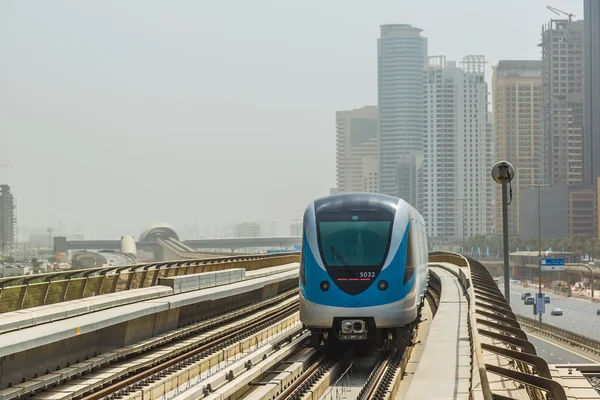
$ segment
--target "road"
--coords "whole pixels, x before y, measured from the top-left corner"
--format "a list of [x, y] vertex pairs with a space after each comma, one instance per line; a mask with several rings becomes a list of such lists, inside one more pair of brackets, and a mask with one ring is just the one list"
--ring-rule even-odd
[[[546, 304], [546, 312], [542, 318], [543, 322], [592, 338], [598, 338], [598, 332], [600, 332], [600, 316], [596, 315], [596, 311], [600, 308], [600, 303], [570, 298], [552, 294], [547, 294], [551, 299], [551, 303]], [[524, 288], [520, 286], [511, 285], [510, 289], [511, 297], [510, 305], [513, 311], [518, 314], [533, 318], [533, 305], [525, 305], [521, 298], [521, 294], [528, 292], [534, 296], [537, 291], [537, 287], [532, 286]], [[563, 316], [551, 316], [550, 311], [556, 307], [563, 309]], [[503, 287], [499, 289], [503, 292]]]
[[525, 331], [529, 340], [534, 346], [538, 355], [542, 358], [549, 364], [583, 364], [596, 363], [600, 364], [600, 358], [563, 343], [557, 342], [552, 339], [537, 333], [532, 333]]

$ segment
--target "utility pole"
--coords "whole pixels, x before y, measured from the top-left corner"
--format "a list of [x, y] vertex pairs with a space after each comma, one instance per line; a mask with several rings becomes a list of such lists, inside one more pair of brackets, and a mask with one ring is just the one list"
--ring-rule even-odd
[[[541, 242], [541, 187], [544, 187], [548, 185], [537, 184], [538, 208], [538, 261], [539, 283], [539, 290], [538, 301], [545, 301], [542, 294], [542, 265]], [[539, 322], [542, 323], [542, 314], [543, 313], [539, 312]]]
[[48, 240], [49, 246], [49, 253], [51, 256], [52, 252], [51, 237], [52, 231], [53, 233], [53, 229], [52, 227], [48, 227], [47, 229], [49, 236], [49, 242]]
[[[271, 220], [272, 228], [272, 236], [274, 240], [275, 237], [275, 228], [276, 222], [272, 221]], [[273, 251], [275, 248], [275, 243], [273, 243]]]

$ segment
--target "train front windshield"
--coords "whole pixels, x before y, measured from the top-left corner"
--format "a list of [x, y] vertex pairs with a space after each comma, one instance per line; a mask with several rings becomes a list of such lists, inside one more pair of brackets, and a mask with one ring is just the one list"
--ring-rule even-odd
[[321, 214], [317, 219], [320, 252], [326, 267], [381, 267], [384, 261], [388, 251], [393, 219], [393, 215], [388, 212], [334, 212]]

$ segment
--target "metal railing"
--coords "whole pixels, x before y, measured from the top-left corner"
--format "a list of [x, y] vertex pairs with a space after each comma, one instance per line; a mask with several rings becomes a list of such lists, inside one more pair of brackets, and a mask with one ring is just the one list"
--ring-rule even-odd
[[[117, 292], [125, 290], [155, 286], [160, 278], [223, 270], [233, 268], [243, 268], [249, 271], [276, 266], [299, 261], [299, 253], [288, 253], [286, 254], [241, 256], [233, 257], [223, 257], [211, 259], [191, 260], [149, 263], [123, 267], [115, 267], [59, 272], [20, 277], [21, 283], [15, 286], [4, 286], [0, 288], [0, 313], [14, 311], [23, 309]], [[19, 282], [7, 277], [0, 285], [10, 283]]]
[[[532, 399], [546, 399], [547, 393], [555, 400], [566, 400], [565, 391], [560, 384], [552, 380], [547, 363], [537, 355], [534, 346], [527, 340], [527, 336], [521, 329], [516, 317], [487, 270], [481, 263], [473, 259], [449, 252], [435, 252], [430, 254], [430, 262], [448, 262], [460, 267], [458, 274], [453, 272], [460, 280], [466, 293], [468, 302], [468, 322], [471, 351], [471, 375], [470, 388], [471, 398], [490, 400], [494, 398], [510, 398], [514, 395], [520, 398], [524, 395]], [[487, 377], [493, 373], [494, 378]]]

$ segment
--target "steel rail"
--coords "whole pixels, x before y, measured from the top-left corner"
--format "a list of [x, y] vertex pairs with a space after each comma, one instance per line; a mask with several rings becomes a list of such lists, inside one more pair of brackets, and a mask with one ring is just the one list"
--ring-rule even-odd
[[275, 399], [279, 400], [286, 399], [294, 394], [297, 390], [299, 392], [303, 390], [302, 386], [310, 380], [313, 375], [317, 373], [320, 367], [326, 365], [329, 360], [325, 354], [323, 354], [307, 369], [285, 390]]
[[248, 332], [268, 322], [296, 311], [298, 304], [295, 302], [272, 314], [264, 317], [246, 326], [241, 329], [237, 328], [231, 328], [227, 333], [204, 345], [171, 359], [151, 368], [127, 378], [82, 398], [82, 400], [97, 400], [110, 395], [157, 373], [162, 372], [166, 369], [205, 351], [209, 350], [220, 344], [224, 343], [238, 336]]

